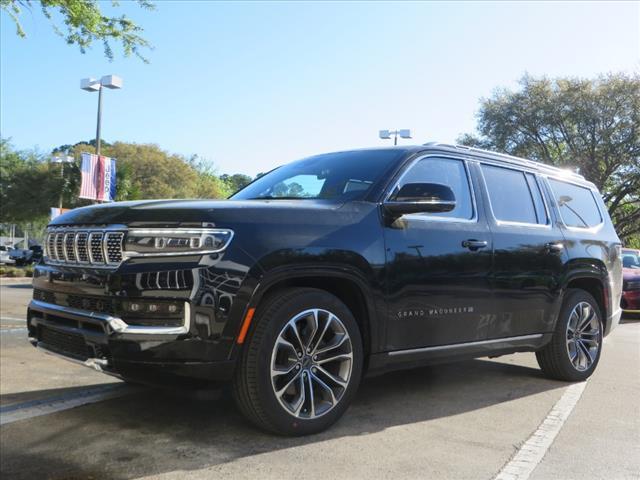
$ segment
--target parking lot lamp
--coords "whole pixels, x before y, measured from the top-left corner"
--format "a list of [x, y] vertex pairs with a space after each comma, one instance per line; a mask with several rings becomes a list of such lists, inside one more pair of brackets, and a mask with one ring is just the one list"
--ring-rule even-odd
[[81, 89], [90, 92], [98, 91], [98, 105], [97, 116], [96, 139], [96, 154], [100, 156], [101, 142], [101, 121], [102, 99], [102, 94], [103, 88], [116, 89], [122, 88], [123, 83], [122, 78], [115, 75], [107, 75], [98, 80], [91, 78], [86, 78], [81, 80]]
[[411, 133], [409, 129], [399, 129], [395, 130], [379, 130], [379, 138], [384, 139], [390, 139], [392, 135], [394, 138], [394, 145], [397, 145], [397, 140], [399, 136], [406, 139], [411, 139]]

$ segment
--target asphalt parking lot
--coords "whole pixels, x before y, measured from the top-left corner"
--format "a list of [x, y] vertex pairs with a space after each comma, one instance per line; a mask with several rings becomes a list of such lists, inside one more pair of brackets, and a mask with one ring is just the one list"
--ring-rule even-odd
[[518, 451], [540, 429], [544, 431], [545, 419], [556, 419], [554, 407], [566, 400], [570, 388], [578, 388], [574, 405], [530, 479], [640, 479], [640, 321], [625, 321], [607, 339], [599, 368], [586, 385], [577, 387], [543, 378], [531, 353], [411, 370], [366, 380], [353, 406], [335, 427], [319, 435], [296, 439], [277, 437], [257, 431], [240, 417], [226, 388], [174, 391], [130, 386], [92, 370], [38, 352], [28, 344], [22, 318], [32, 291], [27, 284], [0, 284], [0, 448], [2, 477], [31, 479], [230, 478], [417, 478], [470, 479], [515, 478], [511, 465], [519, 463]]

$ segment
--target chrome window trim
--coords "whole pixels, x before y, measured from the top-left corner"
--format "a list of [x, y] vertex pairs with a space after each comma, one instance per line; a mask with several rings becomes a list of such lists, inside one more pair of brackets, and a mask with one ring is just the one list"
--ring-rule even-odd
[[[559, 218], [563, 226], [570, 231], [590, 233], [597, 233], [602, 229], [605, 223], [605, 217], [600, 204], [597, 200], [594, 194], [594, 189], [588, 186], [574, 182], [560, 176], [546, 174], [544, 177], [552, 195], [553, 200], [557, 209]], [[551, 179], [560, 182], [569, 184], [589, 191], [593, 200], [601, 220], [597, 225], [586, 227], [568, 226], [565, 221], [560, 207], [556, 199], [556, 193], [549, 181]]]
[[465, 156], [452, 154], [443, 152], [439, 153], [431, 153], [420, 156], [414, 159], [391, 187], [387, 189], [382, 204], [388, 202], [405, 177], [415, 166], [419, 162], [432, 157], [446, 159], [461, 161], [463, 165], [468, 182], [473, 213], [472, 217], [468, 219], [457, 217], [435, 217], [428, 213], [416, 213], [403, 215], [403, 218], [429, 222], [464, 223], [478, 223], [479, 219], [475, 190], [468, 162], [469, 158]]
[[[487, 201], [491, 218], [497, 226], [509, 226], [527, 228], [552, 229], [551, 218], [548, 206], [538, 180], [538, 172], [533, 171], [529, 171], [529, 169], [521, 169], [514, 165], [510, 165], [506, 166], [495, 163], [479, 161], [480, 170], [480, 174], [487, 196]], [[489, 188], [482, 167], [483, 164], [487, 164], [492, 167], [502, 168], [519, 172], [523, 174], [523, 177], [527, 173], [533, 174], [537, 183], [542, 200], [544, 205], [547, 218], [547, 222], [544, 224], [524, 222], [508, 221], [498, 219], [495, 214], [492, 203]], [[529, 185], [525, 176], [524, 180], [531, 197], [531, 193]], [[536, 212], [535, 201], [531, 198], [533, 208]]]
[[63, 314], [68, 314], [103, 321], [109, 326], [113, 333], [134, 334], [174, 335], [179, 334], [185, 334], [189, 332], [191, 323], [190, 302], [184, 302], [183, 326], [178, 327], [133, 326], [128, 324], [121, 318], [109, 315], [86, 310], [52, 304], [38, 300], [31, 300], [28, 308], [38, 311], [51, 311]]

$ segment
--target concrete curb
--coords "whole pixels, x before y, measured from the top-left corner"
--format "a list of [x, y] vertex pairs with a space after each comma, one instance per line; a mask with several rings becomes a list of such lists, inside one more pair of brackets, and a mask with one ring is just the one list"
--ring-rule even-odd
[[3, 285], [26, 284], [31, 284], [33, 279], [31, 278], [33, 277], [0, 277], [0, 286]]

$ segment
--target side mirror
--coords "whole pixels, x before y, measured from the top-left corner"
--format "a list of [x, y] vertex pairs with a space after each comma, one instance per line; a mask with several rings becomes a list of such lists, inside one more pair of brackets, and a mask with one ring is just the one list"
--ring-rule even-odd
[[433, 183], [411, 183], [404, 185], [396, 195], [390, 200], [384, 203], [384, 208], [390, 216], [397, 218], [403, 215], [413, 213], [437, 213], [448, 212], [454, 209], [456, 205], [455, 196], [451, 188], [445, 185]]

